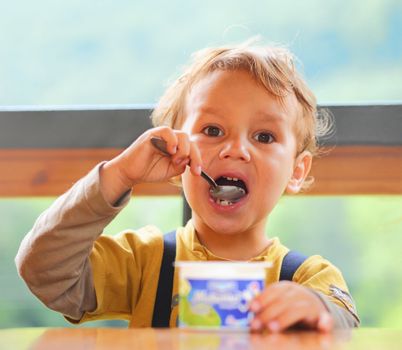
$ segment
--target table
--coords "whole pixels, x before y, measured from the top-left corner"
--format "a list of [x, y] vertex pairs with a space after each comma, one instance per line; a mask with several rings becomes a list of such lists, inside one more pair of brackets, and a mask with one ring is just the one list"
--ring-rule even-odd
[[151, 350], [162, 349], [166, 350], [175, 349], [183, 350], [188, 349], [194, 350], [203, 349], [219, 350], [266, 349], [307, 349], [311, 350], [318, 349], [402, 349], [402, 330], [392, 329], [364, 328], [347, 331], [338, 331], [328, 334], [320, 334], [316, 332], [291, 332], [280, 334], [257, 334], [226, 332], [198, 332], [175, 329], [150, 329], [84, 328], [17, 328], [0, 330], [0, 349], [53, 349], [62, 350], [66, 349], [77, 350], [83, 349], [87, 350], [96, 349], [138, 349]]

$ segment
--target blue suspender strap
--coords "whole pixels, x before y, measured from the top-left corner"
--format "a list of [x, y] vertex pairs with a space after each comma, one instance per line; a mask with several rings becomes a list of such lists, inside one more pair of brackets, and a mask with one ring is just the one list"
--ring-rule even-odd
[[285, 280], [290, 281], [292, 281], [294, 273], [295, 273], [298, 268], [307, 258], [307, 256], [295, 251], [289, 251], [285, 256], [283, 259], [282, 264], [279, 281], [280, 280], [281, 281]]
[[176, 257], [176, 231], [172, 231], [164, 235], [164, 247], [162, 260], [161, 264], [158, 284], [152, 320], [152, 327], [158, 328], [169, 327], [169, 324], [171, 312], [171, 306], [173, 285], [174, 273], [174, 268], [173, 264]]

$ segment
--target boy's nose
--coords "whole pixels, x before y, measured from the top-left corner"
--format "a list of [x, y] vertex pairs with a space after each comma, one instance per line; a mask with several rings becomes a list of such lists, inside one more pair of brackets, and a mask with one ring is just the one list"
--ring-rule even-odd
[[222, 147], [219, 155], [220, 159], [224, 159], [231, 158], [241, 160], [246, 162], [250, 161], [250, 154], [246, 144], [240, 140], [233, 140], [229, 141], [226, 141], [223, 145]]

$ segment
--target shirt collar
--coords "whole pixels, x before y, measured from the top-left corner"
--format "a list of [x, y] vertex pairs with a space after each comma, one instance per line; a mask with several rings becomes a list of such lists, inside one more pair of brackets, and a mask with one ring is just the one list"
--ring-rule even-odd
[[[197, 259], [202, 260], [225, 261], [231, 261], [231, 260], [220, 257], [211, 252], [210, 250], [201, 244], [196, 233], [192, 220], [189, 220], [185, 227], [179, 233], [182, 239], [185, 246], [189, 250], [195, 255]], [[257, 256], [249, 260], [251, 262], [262, 262], [271, 261], [275, 259], [279, 252], [278, 250], [280, 243], [278, 238], [273, 238], [270, 246], [265, 249]]]

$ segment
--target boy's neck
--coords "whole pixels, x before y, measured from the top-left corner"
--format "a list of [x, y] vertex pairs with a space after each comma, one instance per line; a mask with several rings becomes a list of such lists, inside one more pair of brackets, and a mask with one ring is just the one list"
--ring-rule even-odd
[[227, 234], [218, 233], [206, 227], [198, 227], [194, 224], [197, 236], [201, 244], [205, 247], [212, 253], [218, 257], [230, 260], [239, 261], [247, 261], [258, 256], [271, 245], [272, 240], [268, 239], [263, 231], [255, 230], [248, 232], [231, 233]]

